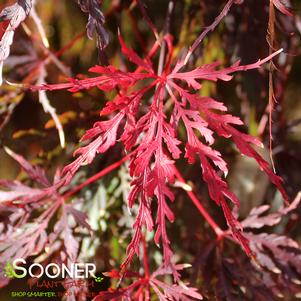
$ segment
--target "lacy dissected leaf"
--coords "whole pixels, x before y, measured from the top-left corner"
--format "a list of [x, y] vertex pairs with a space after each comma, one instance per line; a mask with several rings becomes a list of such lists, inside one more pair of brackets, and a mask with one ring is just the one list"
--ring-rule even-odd
[[[301, 275], [301, 249], [297, 242], [292, 239], [282, 235], [263, 233], [256, 234], [249, 232], [245, 232], [246, 237], [249, 239], [251, 249], [255, 255], [256, 260], [259, 265], [273, 273], [281, 273], [285, 278], [293, 283], [296, 279], [300, 279]], [[281, 208], [276, 212], [263, 215], [269, 208], [269, 206], [261, 206], [252, 210], [249, 215], [241, 224], [248, 230], [261, 228], [265, 226], [273, 226], [279, 224], [282, 218], [299, 206], [301, 199], [301, 195], [300, 192], [293, 202], [286, 208]]]
[[211, 300], [213, 296], [219, 300], [235, 301], [246, 300], [256, 300], [265, 301], [263, 300], [275, 301], [275, 289], [271, 290], [262, 279], [261, 270], [257, 270], [251, 263], [249, 259], [243, 254], [237, 254], [237, 253], [227, 256], [225, 247], [222, 252], [211, 240], [207, 245], [203, 245], [199, 254], [193, 267], [195, 275], [200, 281], [200, 286], [207, 300]]
[[[62, 211], [61, 216], [58, 220], [54, 226], [53, 231], [49, 236], [48, 242], [49, 240], [49, 242], [48, 246], [50, 251], [55, 241], [57, 241], [60, 236], [61, 235], [63, 239], [65, 249], [68, 256], [71, 260], [73, 262], [75, 262], [77, 258], [79, 248], [79, 244], [78, 240], [74, 237], [72, 228], [70, 226], [68, 220], [68, 210], [70, 213], [70, 207], [64, 206], [66, 205], [62, 206]], [[81, 221], [85, 223], [85, 219]]]
[[68, 214], [72, 215], [77, 224], [83, 227], [84, 228], [89, 229], [87, 230], [92, 231], [91, 227], [87, 221], [88, 218], [86, 213], [83, 212], [76, 209], [71, 205], [65, 205], [66, 214]]
[[262, 228], [264, 226], [273, 226], [279, 224], [281, 219], [297, 207], [300, 202], [300, 193], [290, 207], [285, 208], [281, 208], [276, 212], [263, 215], [270, 208], [266, 206], [261, 206], [252, 210], [249, 217], [242, 221], [241, 225], [246, 227], [244, 235], [250, 243], [250, 248], [254, 256], [254, 260], [250, 261], [245, 255], [234, 253], [227, 254], [226, 250], [221, 251], [213, 242], [203, 247], [196, 261], [194, 267], [196, 275], [201, 276], [203, 280], [202, 286], [204, 291], [212, 291], [212, 287], [216, 287], [213, 293], [223, 300], [235, 301], [244, 300], [258, 300], [263, 301], [268, 300], [272, 301], [284, 299], [285, 300], [295, 300], [294, 297], [299, 295], [301, 291], [300, 284], [301, 270], [301, 249], [297, 242], [292, 239], [280, 234], [256, 233], [247, 232], [247, 230]]
[[22, 168], [34, 182], [36, 182], [42, 186], [39, 188], [34, 188], [30, 186], [25, 185], [18, 181], [0, 180], [0, 186], [4, 187], [7, 190], [0, 190], [0, 202], [9, 203], [13, 202], [19, 204], [24, 204], [37, 202], [50, 197], [56, 190], [56, 183], [51, 184], [47, 178], [44, 170], [37, 166], [33, 166], [21, 156], [15, 153], [11, 149], [5, 148], [6, 152], [14, 159], [19, 163]]
[[151, 73], [155, 73], [154, 72], [151, 61], [149, 59], [145, 59], [145, 60], [138, 56], [138, 54], [132, 50], [133, 49], [127, 47], [121, 36], [119, 34], [119, 41], [121, 46], [121, 50], [122, 52], [128, 59], [139, 67], [142, 68]]
[[97, 47], [101, 50], [102, 50], [108, 45], [109, 41], [109, 36], [107, 32], [104, 27], [105, 19], [104, 15], [101, 10], [100, 8], [103, 1], [95, 0], [77, 0], [78, 3], [82, 11], [89, 14], [89, 17], [87, 25], [87, 36], [91, 39], [93, 39], [93, 36], [95, 32], [97, 36]]
[[[98, 296], [93, 300], [96, 301], [108, 300], [125, 301], [131, 300], [133, 301], [148, 300], [152, 297], [149, 291], [149, 287], [151, 287], [159, 301], [179, 301], [200, 300], [204, 299], [197, 291], [196, 289], [189, 287], [182, 283], [174, 284], [168, 284], [160, 280], [159, 277], [174, 274], [174, 270], [179, 271], [186, 267], [180, 264], [172, 267], [161, 267], [158, 269], [148, 278], [138, 274], [130, 272], [126, 272], [123, 276], [127, 279], [134, 278], [134, 282], [125, 288], [114, 289], [104, 292], [100, 292]], [[121, 275], [118, 272], [114, 271], [109, 273], [105, 273], [105, 275], [115, 278], [120, 278]]]
[[[8, 154], [17, 161], [37, 188], [33, 188], [18, 181], [0, 180], [0, 186], [6, 190], [0, 190], [0, 263], [4, 263], [12, 260], [15, 258], [25, 258], [42, 253], [48, 245], [48, 253], [43, 255], [46, 259], [57, 248], [59, 239], [63, 241], [60, 248], [62, 252], [66, 252], [68, 260], [76, 261], [79, 244], [73, 233], [73, 229], [69, 224], [68, 220], [70, 216], [73, 216], [75, 222], [91, 232], [91, 228], [87, 222], [87, 216], [83, 213], [74, 208], [71, 204], [65, 205], [63, 196], [60, 194], [59, 189], [61, 187], [60, 172], [57, 172], [52, 183], [49, 182], [44, 170], [37, 166], [33, 166], [21, 156], [15, 153], [9, 149], [5, 148]], [[53, 229], [50, 222], [56, 215], [59, 217]]]
[[9, 181], [1, 180], [0, 182], [0, 186], [1, 186], [7, 189], [8, 190], [0, 191], [0, 202], [11, 202], [22, 203], [35, 202], [43, 198], [43, 197], [47, 197], [51, 193], [50, 191], [32, 188], [28, 186], [22, 184], [21, 182], [17, 181]]
[[222, 258], [221, 254], [217, 255], [216, 272], [218, 279], [216, 286], [216, 295], [222, 300], [232, 301], [249, 300], [255, 299], [261, 301], [270, 300], [268, 301], [278, 300], [277, 295], [280, 295], [281, 290], [270, 283], [268, 277], [264, 276], [251, 265], [249, 261], [244, 261], [239, 258]]
[[251, 210], [249, 214], [241, 223], [242, 227], [246, 229], [257, 229], [261, 228], [265, 226], [272, 226], [276, 225], [281, 221], [282, 217], [286, 215], [297, 208], [298, 208], [299, 205], [301, 200], [301, 194], [299, 193], [298, 195], [290, 205], [286, 207], [283, 207], [272, 213], [266, 214], [270, 208], [271, 206], [267, 205], [263, 205], [259, 207], [256, 207]]
[[[69, 189], [80, 167], [92, 163], [97, 155], [106, 153], [118, 143], [123, 145], [122, 150], [127, 153], [118, 166], [129, 158], [129, 173], [131, 177], [131, 189], [128, 199], [128, 206], [131, 210], [136, 203], [138, 210], [133, 227], [133, 234], [120, 272], [112, 271], [106, 275], [119, 280], [117, 288], [100, 293], [96, 300], [127, 300], [148, 301], [156, 298], [161, 301], [201, 300], [202, 296], [193, 288], [179, 281], [179, 272], [185, 265], [172, 265], [172, 244], [168, 236], [168, 224], [174, 222], [176, 218], [170, 204], [175, 201], [173, 186], [177, 174], [176, 163], [183, 156], [189, 164], [198, 164], [201, 177], [207, 187], [209, 196], [222, 211], [230, 231], [213, 228], [219, 238], [206, 249], [206, 258], [215, 257], [215, 262], [204, 274], [215, 270], [215, 277], [208, 281], [209, 275], [204, 281], [214, 287], [220, 300], [275, 300], [287, 286], [290, 292], [296, 293], [301, 270], [300, 261], [300, 248], [295, 241], [283, 235], [248, 232], [254, 229], [277, 225], [282, 217], [297, 207], [299, 200], [268, 215], [268, 205], [253, 209], [248, 218], [239, 223], [231, 208], [238, 209], [240, 201], [230, 188], [226, 179], [229, 168], [222, 152], [217, 150], [217, 138], [228, 139], [240, 154], [253, 158], [282, 194], [284, 200], [288, 202], [282, 179], [273, 172], [266, 161], [255, 150], [255, 146], [263, 146], [259, 140], [242, 132], [239, 128], [243, 123], [239, 118], [228, 113], [228, 109], [223, 103], [212, 98], [200, 96], [204, 81], [231, 81], [235, 73], [259, 68], [283, 50], [277, 51], [262, 60], [243, 66], [239, 61], [228, 67], [223, 67], [218, 61], [188, 70], [188, 60], [208, 32], [213, 30], [227, 14], [233, 4], [242, 4], [241, 0], [228, 0], [220, 15], [201, 34], [189, 49], [184, 58], [173, 62], [174, 55], [171, 35], [159, 37], [142, 1], [137, 0], [132, 3], [127, 12], [131, 16], [132, 9], [138, 6], [157, 39], [150, 51], [145, 57], [140, 56], [119, 37], [122, 53], [137, 69], [128, 71], [127, 64], [120, 63], [120, 69], [111, 65], [94, 67], [89, 70], [97, 75], [90, 78], [68, 78], [64, 84], [46, 84], [44, 77], [32, 89], [45, 96], [45, 90], [68, 89], [71, 93], [96, 87], [112, 97], [100, 112], [100, 120], [87, 130], [81, 140], [82, 145], [74, 152], [75, 159], [56, 175], [51, 183], [41, 168], [33, 166], [22, 157], [7, 149], [8, 154], [16, 160], [28, 176], [24, 182], [0, 180], [0, 243], [1, 260], [6, 261], [15, 257], [28, 257], [42, 253], [39, 260], [59, 255], [59, 261], [69, 263], [77, 260], [80, 241], [75, 223], [91, 232], [86, 214], [76, 209], [74, 204], [65, 203], [82, 185], [62, 195], [60, 191]], [[16, 4], [4, 9], [0, 15], [0, 69], [8, 55], [15, 30], [28, 14], [34, 1], [18, 0]], [[141, 242], [146, 243], [144, 230], [154, 233], [154, 241], [158, 247], [162, 247], [164, 265], [150, 275], [148, 271], [146, 253], [144, 259], [144, 275], [127, 271], [134, 255], [141, 255]], [[76, 0], [82, 11], [88, 14], [87, 34], [90, 39], [97, 35], [97, 46], [101, 53], [108, 44], [109, 36], [104, 28], [105, 18], [100, 8], [103, 0]], [[230, 238], [230, 234], [260, 266], [261, 270], [251, 263], [245, 255], [231, 258], [223, 257], [224, 240]], [[289, 0], [270, 0], [282, 13], [291, 16]], [[47, 64], [50, 60], [61, 66], [49, 50], [41, 62]], [[159, 58], [158, 74], [154, 71], [152, 57]], [[111, 1], [119, 7], [123, 9], [124, 1]], [[49, 101], [44, 101], [44, 108], [49, 111]], [[176, 1], [170, 1], [169, 13]], [[165, 282], [166, 278], [174, 277], [172, 281]], [[50, 108], [55, 120], [60, 121]], [[76, 300], [72, 295], [68, 300]], [[62, 55], [60, 51], [54, 55]]]
[[111, 91], [117, 87], [126, 88], [137, 83], [137, 81], [149, 78], [153, 78], [155, 76], [152, 74], [138, 73], [125, 72], [118, 70], [112, 66], [104, 67], [100, 66], [96, 66], [89, 69], [89, 71], [96, 73], [102, 74], [101, 76], [93, 78], [89, 78], [81, 80], [77, 79], [70, 78], [68, 79], [69, 83], [61, 84], [57, 84], [51, 85], [45, 84], [38, 87], [32, 87], [31, 90], [40, 90], [38, 89], [47, 90], [54, 90], [67, 89], [71, 92], [77, 92], [83, 89], [89, 89], [93, 87], [97, 87], [101, 90], [106, 91]]
[[[231, 205], [238, 207], [239, 201], [222, 176], [228, 174], [228, 168], [222, 154], [214, 148], [215, 138], [214, 134], [232, 140], [242, 154], [254, 158], [278, 188], [287, 202], [288, 198], [282, 186], [282, 179], [273, 173], [268, 164], [255, 150], [252, 146], [263, 146], [257, 139], [239, 131], [236, 127], [243, 124], [239, 118], [227, 113], [226, 105], [209, 97], [202, 97], [195, 93], [201, 89], [203, 80], [215, 81], [219, 80], [230, 81], [235, 72], [257, 69], [283, 50], [277, 51], [264, 59], [248, 65], [240, 65], [239, 61], [230, 67], [220, 68], [218, 62], [199, 67], [191, 71], [180, 71], [185, 68], [183, 61], [179, 61], [171, 72], [166, 71], [160, 76], [155, 74], [148, 56], [144, 59], [127, 47], [120, 36], [121, 49], [126, 58], [137, 66], [133, 72], [119, 70], [112, 66], [105, 67], [95, 66], [89, 70], [101, 75], [81, 80], [68, 79], [69, 84], [45, 85], [33, 88], [50, 90], [67, 89], [73, 92], [94, 87], [104, 91], [120, 90], [113, 100], [109, 101], [101, 112], [101, 116], [115, 114], [109, 119], [95, 123], [94, 127], [86, 132], [82, 140], [89, 141], [87, 145], [78, 149], [75, 153], [78, 157], [63, 170], [65, 183], [69, 183], [80, 166], [90, 164], [98, 153], [104, 153], [118, 141], [123, 142], [126, 150], [131, 152], [129, 168], [130, 174], [133, 178], [129, 202], [130, 208], [137, 200], [140, 208], [134, 224], [134, 236], [127, 249], [127, 257], [123, 264], [124, 269], [138, 251], [143, 227], [151, 231], [154, 226], [150, 204], [153, 199], [157, 202], [155, 242], [163, 246], [164, 262], [169, 265], [172, 253], [166, 227], [166, 219], [172, 223], [175, 218], [167, 202], [174, 201], [174, 195], [170, 187], [174, 180], [175, 160], [179, 159], [182, 153], [181, 144], [185, 145], [185, 156], [191, 165], [199, 159], [203, 179], [207, 184], [210, 196], [222, 210], [235, 239], [239, 241], [248, 254], [252, 257], [247, 238], [243, 236], [241, 224], [232, 216]], [[178, 137], [182, 122], [186, 131], [186, 140]], [[145, 94], [153, 92], [151, 104], [145, 105]], [[173, 108], [171, 113], [167, 104], [168, 97], [172, 102]], [[168, 51], [172, 51], [173, 47], [169, 45]], [[166, 55], [171, 57], [172, 53]]]
[[22, 227], [18, 227], [18, 231], [14, 231], [7, 237], [1, 233], [0, 238], [0, 250], [1, 256], [0, 263], [2, 264], [10, 261], [16, 258], [26, 258], [29, 256], [40, 253], [43, 249], [47, 241], [47, 234], [46, 229], [48, 223], [43, 222], [39, 223], [25, 223]]
[[[30, 217], [32, 217], [41, 204], [46, 204], [53, 201], [53, 194], [55, 194], [55, 190], [46, 177], [44, 171], [38, 167], [34, 167], [21, 156], [16, 154], [10, 150], [6, 149], [9, 155], [15, 159], [33, 180], [40, 184], [42, 188], [32, 188], [17, 181], [1, 180], [0, 185], [7, 190], [0, 190], [0, 199], [2, 204], [6, 204], [0, 207], [0, 213], [6, 212], [8, 220], [3, 221], [0, 233], [0, 244], [1, 262], [12, 260], [14, 258], [25, 258], [34, 254], [40, 253], [43, 249], [47, 241], [47, 234], [46, 232], [49, 220], [46, 213], [34, 219], [34, 222], [30, 222]], [[10, 211], [6, 206], [10, 203]], [[8, 227], [4, 226], [8, 221]]]
[[1, 37], [0, 44], [0, 86], [2, 83], [2, 73], [3, 63], [5, 59], [9, 56], [10, 51], [10, 47], [13, 41], [14, 33], [16, 29], [25, 19], [29, 14], [32, 6], [32, 0], [18, 0], [16, 3], [10, 6], [3, 9], [0, 14], [0, 39]]
[[5, 147], [5, 151], [16, 161], [18, 162], [21, 167], [28, 175], [32, 180], [37, 182], [43, 186], [48, 187], [46, 186], [50, 186], [50, 183], [46, 175], [44, 170], [38, 166], [33, 166], [21, 156], [15, 153], [11, 150], [9, 148]]
[[184, 81], [192, 88], [196, 90], [202, 88], [198, 81], [201, 80], [208, 80], [216, 82], [217, 80], [230, 81], [234, 77], [230, 74], [237, 72], [250, 70], [258, 68], [271, 59], [276, 55], [282, 52], [282, 48], [266, 58], [262, 60], [259, 59], [256, 63], [245, 65], [240, 65], [240, 61], [238, 61], [231, 66], [226, 68], [218, 69], [217, 68], [220, 64], [217, 62], [205, 65], [198, 67], [191, 71], [185, 72], [179, 72], [182, 67], [184, 62], [180, 61], [178, 62], [172, 72], [168, 75], [168, 79], [179, 79]]
[[287, 237], [282, 235], [262, 233], [260, 234], [254, 234], [246, 233], [246, 235], [250, 241], [250, 246], [254, 253], [255, 253], [257, 262], [262, 266], [275, 273], [280, 273], [287, 274], [287, 277], [292, 280], [296, 279], [300, 279], [301, 273], [301, 251], [300, 247], [296, 241]]
[[63, 171], [66, 175], [65, 181], [70, 182], [72, 178], [75, 173], [81, 166], [86, 165], [91, 163], [95, 157], [96, 153], [103, 153], [105, 152], [116, 143], [117, 135], [117, 131], [124, 116], [123, 112], [119, 112], [115, 117], [108, 121], [99, 122], [95, 123], [93, 128], [87, 131], [81, 140], [86, 140], [95, 139], [86, 146], [80, 148], [75, 151], [73, 155], [79, 155], [77, 159], [73, 162], [66, 166]]

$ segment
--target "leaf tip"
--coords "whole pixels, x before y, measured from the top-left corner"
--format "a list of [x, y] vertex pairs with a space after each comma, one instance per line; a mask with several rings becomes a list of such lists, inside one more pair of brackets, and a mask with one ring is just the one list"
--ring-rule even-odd
[[5, 146], [3, 147], [6, 153], [11, 157], [15, 156], [14, 155], [14, 153], [9, 147]]

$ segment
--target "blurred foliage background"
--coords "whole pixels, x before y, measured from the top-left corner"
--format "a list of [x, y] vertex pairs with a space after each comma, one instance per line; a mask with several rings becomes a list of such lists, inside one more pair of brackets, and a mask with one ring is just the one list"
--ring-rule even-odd
[[[24, 91], [16, 85], [3, 84], [0, 88], [0, 142], [35, 163], [43, 165], [51, 175], [58, 166], [62, 166], [69, 162], [81, 136], [99, 118], [98, 113], [110, 96], [96, 89], [75, 93], [64, 91], [47, 92], [48, 97], [60, 118], [66, 137], [66, 148], [61, 148], [56, 129], [50, 115], [45, 113], [35, 92]], [[47, 60], [47, 83], [61, 83], [66, 76], [87, 75], [90, 67], [98, 63], [98, 52], [94, 42], [86, 37], [85, 29], [87, 18], [74, 1], [52, 0], [43, 0], [37, 2], [37, 12], [43, 22], [50, 45], [49, 53], [42, 45], [36, 28], [30, 17], [16, 32], [10, 57], [5, 63], [5, 78], [12, 83], [33, 83], [35, 69], [41, 60]], [[273, 154], [277, 173], [283, 177], [289, 195], [294, 198], [300, 189], [301, 149], [301, 1], [292, 1], [294, 17], [287, 17], [277, 12], [276, 23], [275, 49], [285, 48], [273, 73], [276, 103], [273, 113]], [[126, 246], [130, 239], [133, 220], [127, 209], [126, 200], [129, 190], [129, 178], [126, 164], [120, 169], [82, 190], [78, 196], [86, 201], [78, 203], [79, 208], [87, 213], [93, 230], [98, 234], [96, 240], [85, 235], [81, 246], [83, 259], [96, 262], [99, 271], [106, 271], [118, 267], [124, 256]], [[194, 58], [197, 65], [219, 60], [223, 65], [229, 65], [238, 59], [247, 64], [269, 55], [269, 46], [267, 41], [268, 1], [252, 0], [235, 6], [219, 27], [207, 37]], [[260, 152], [269, 159], [268, 92], [268, 74], [267, 70], [251, 71], [237, 75], [231, 83], [204, 83], [202, 95], [212, 95], [226, 104], [231, 112], [241, 117], [246, 125], [246, 132], [261, 138], [267, 148]], [[110, 35], [110, 43], [105, 52], [110, 64], [122, 67], [125, 63], [121, 55], [117, 35], [119, 28], [126, 43], [143, 56], [153, 43], [154, 37], [133, 0], [105, 0], [102, 8], [106, 16], [106, 28]], [[228, 177], [230, 185], [241, 201], [241, 217], [246, 216], [252, 207], [267, 203], [277, 209], [282, 203], [282, 198], [253, 161], [236, 153], [234, 149], [223, 141], [219, 141], [219, 147], [225, 155], [231, 171]], [[169, 234], [179, 261], [193, 263], [211, 239], [207, 224], [188, 200], [185, 192], [179, 191], [172, 208], [178, 217], [173, 225], [169, 225]], [[175, 53], [179, 54], [191, 44], [203, 28], [214, 20], [226, 1], [220, 0], [177, 0], [171, 24], [171, 31], [176, 49]], [[222, 213], [209, 199], [197, 166], [189, 166], [184, 160], [179, 167], [207, 209], [219, 224], [226, 227]], [[97, 158], [95, 164], [81, 170], [74, 182], [81, 182], [120, 158], [121, 149], [117, 146], [108, 153]], [[149, 15], [159, 30], [163, 29], [168, 0], [144, 0]], [[0, 148], [0, 178], [15, 179], [24, 177], [19, 168]], [[289, 232], [296, 240], [301, 242], [299, 210], [289, 224]], [[153, 245], [154, 263], [161, 264], [161, 255]], [[196, 273], [193, 269], [184, 276], [193, 282], [202, 281], [195, 278]], [[0, 9], [13, 2], [0, 0]], [[55, 61], [52, 56], [64, 48]], [[288, 226], [280, 224], [278, 231]]]

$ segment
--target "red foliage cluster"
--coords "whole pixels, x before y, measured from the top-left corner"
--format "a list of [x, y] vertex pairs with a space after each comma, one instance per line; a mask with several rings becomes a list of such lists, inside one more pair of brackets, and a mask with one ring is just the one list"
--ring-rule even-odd
[[[239, 222], [233, 217], [227, 199], [231, 201], [234, 206], [239, 206], [239, 200], [229, 189], [221, 174], [227, 175], [228, 171], [227, 165], [220, 152], [211, 148], [215, 141], [214, 134], [225, 138], [232, 139], [241, 153], [255, 159], [259, 165], [267, 174], [280, 191], [287, 202], [288, 198], [282, 186], [282, 180], [272, 172], [268, 164], [254, 149], [252, 145], [262, 146], [257, 139], [241, 132], [232, 125], [243, 125], [240, 119], [227, 113], [227, 109], [224, 104], [209, 97], [202, 97], [192, 91], [201, 90], [200, 80], [215, 81], [219, 80], [230, 81], [234, 72], [256, 69], [279, 53], [281, 50], [264, 59], [249, 65], [242, 65], [238, 62], [229, 68], [217, 69], [219, 64], [215, 63], [199, 67], [191, 71], [181, 72], [185, 65], [184, 60], [179, 60], [172, 69], [170, 62], [173, 52], [171, 36], [165, 36], [169, 51], [166, 56], [166, 64], [161, 76], [154, 72], [150, 59], [154, 51], [145, 59], [140, 58], [132, 49], [128, 49], [120, 36], [120, 40], [123, 54], [138, 67], [135, 72], [117, 70], [114, 66], [95, 66], [89, 70], [100, 74], [100, 76], [83, 80], [71, 79], [66, 84], [44, 85], [33, 89], [45, 89], [49, 90], [68, 89], [73, 92], [94, 87], [104, 91], [120, 90], [118, 94], [101, 112], [101, 116], [115, 114], [111, 119], [95, 123], [93, 128], [87, 131], [82, 140], [92, 140], [85, 146], [78, 149], [74, 154], [79, 156], [76, 160], [64, 168], [63, 172], [68, 183], [81, 165], [90, 164], [97, 153], [104, 153], [119, 140], [123, 142], [126, 151], [134, 152], [130, 159], [130, 173], [133, 178], [132, 189], [129, 199], [130, 208], [139, 198], [139, 212], [134, 225], [135, 234], [127, 252], [128, 256], [122, 267], [126, 267], [139, 248], [143, 225], [150, 231], [154, 228], [150, 207], [151, 201], [155, 196], [157, 202], [156, 228], [155, 240], [156, 244], [162, 243], [165, 264], [169, 266], [172, 253], [166, 230], [166, 217], [170, 222], [174, 222], [174, 215], [170, 209], [167, 200], [174, 201], [174, 195], [168, 185], [174, 182], [175, 172], [175, 160], [179, 159], [182, 152], [180, 145], [185, 144], [185, 156], [190, 164], [194, 163], [197, 157], [200, 161], [203, 179], [207, 183], [210, 196], [223, 210], [225, 217], [234, 237], [242, 244], [248, 255], [252, 255], [247, 239], [243, 236]], [[150, 89], [154, 90], [151, 104], [147, 105], [147, 111], [140, 108], [144, 106], [143, 98]], [[186, 141], [178, 137], [178, 127], [181, 120], [184, 124], [186, 131]], [[172, 102], [173, 112], [167, 118], [166, 101], [167, 95]], [[118, 134], [119, 128], [123, 129], [119, 139]], [[141, 86], [141, 81], [147, 83]], [[145, 115], [140, 113], [146, 111]]]
[[[253, 158], [276, 186], [288, 204], [288, 197], [283, 187], [282, 179], [273, 172], [266, 161], [255, 150], [256, 146], [262, 146], [262, 142], [238, 129], [244, 124], [239, 118], [230, 114], [223, 103], [210, 97], [202, 97], [199, 92], [202, 88], [202, 81], [230, 81], [234, 73], [259, 68], [282, 51], [277, 51], [265, 58], [249, 65], [241, 65], [239, 61], [229, 67], [222, 68], [218, 62], [188, 70], [187, 63], [192, 53], [203, 37], [202, 35], [183, 58], [174, 60], [172, 35], [166, 34], [161, 41], [156, 41], [145, 58], [140, 57], [135, 51], [128, 47], [119, 35], [121, 50], [125, 57], [136, 66], [135, 70], [118, 69], [111, 65], [105, 66], [95, 66], [89, 70], [98, 76], [83, 79], [69, 78], [66, 83], [31, 87], [32, 90], [54, 90], [67, 89], [74, 92], [95, 87], [106, 92], [116, 92], [116, 96], [105, 105], [100, 114], [107, 119], [96, 122], [92, 128], [87, 130], [82, 139], [85, 145], [76, 150], [74, 154], [77, 158], [58, 173], [52, 184], [47, 179], [43, 170], [32, 166], [20, 156], [8, 151], [20, 164], [32, 180], [39, 184], [41, 188], [33, 188], [16, 181], [1, 181], [0, 185], [7, 189], [0, 192], [0, 202], [9, 205], [16, 204], [37, 206], [55, 201], [39, 219], [36, 233], [29, 232], [24, 235], [22, 244], [7, 248], [3, 255], [6, 259], [14, 255], [30, 256], [32, 252], [39, 252], [46, 243], [52, 244], [63, 230], [69, 241], [66, 247], [66, 256], [72, 260], [76, 260], [78, 245], [67, 222], [67, 213], [73, 215], [78, 224], [90, 229], [85, 220], [85, 215], [69, 205], [64, 204], [64, 197], [59, 190], [70, 183], [81, 166], [91, 164], [97, 154], [105, 153], [118, 142], [122, 143], [125, 153], [129, 153], [129, 172], [132, 179], [128, 202], [130, 209], [136, 202], [140, 206], [134, 225], [134, 234], [127, 250], [127, 256], [121, 267], [121, 272], [112, 272], [107, 275], [113, 278], [138, 278], [130, 287], [101, 293], [95, 300], [150, 300], [149, 287], [153, 289], [161, 300], [181, 300], [202, 299], [201, 295], [195, 290], [180, 283], [178, 271], [184, 266], [173, 264], [171, 258], [173, 254], [166, 227], [167, 220], [172, 223], [175, 219], [169, 203], [175, 201], [175, 196], [171, 187], [177, 177], [176, 162], [184, 155], [189, 164], [199, 163], [201, 177], [207, 185], [210, 197], [221, 208], [234, 239], [240, 243], [248, 256], [255, 257], [263, 245], [276, 255], [281, 257], [281, 247], [286, 243], [296, 249], [294, 242], [284, 239], [280, 241], [271, 237], [269, 244], [265, 241], [266, 235], [256, 236], [250, 233], [244, 234], [242, 229], [250, 226], [250, 220], [255, 214], [257, 223], [262, 221], [258, 215], [266, 210], [261, 208], [241, 224], [232, 214], [232, 207], [237, 208], [240, 202], [236, 196], [230, 189], [226, 180], [228, 168], [223, 155], [213, 147], [218, 137], [231, 140], [241, 154]], [[162, 246], [164, 262], [163, 266], [150, 275], [132, 274], [128, 269], [135, 254], [139, 255], [142, 242], [144, 227], [149, 231], [155, 230], [154, 240], [157, 245]], [[108, 42], [108, 37], [103, 28], [104, 17], [100, 11], [91, 9], [85, 1], [79, 1], [81, 8], [90, 15], [88, 26], [89, 37], [95, 30], [99, 36], [99, 47], [104, 48]], [[54, 231], [48, 239], [45, 231], [51, 218], [61, 205], [64, 209], [64, 214], [54, 227]], [[205, 32], [213, 30], [235, 1], [229, 1], [222, 13]], [[157, 278], [162, 275], [172, 275], [177, 283], [169, 286]], [[273, 0], [273, 4], [283, 13], [290, 15], [283, 1]], [[154, 58], [160, 48], [161, 65], [157, 73], [153, 66]], [[16, 210], [14, 220], [20, 220], [20, 211]], [[160, 46], [163, 42], [166, 46], [166, 54]], [[185, 134], [179, 132], [179, 127], [184, 126]], [[8, 26], [5, 22], [2, 26], [4, 33]], [[151, 212], [155, 201], [156, 213]], [[273, 224], [273, 218], [269, 216], [268, 221]], [[274, 268], [270, 262], [268, 268]]]

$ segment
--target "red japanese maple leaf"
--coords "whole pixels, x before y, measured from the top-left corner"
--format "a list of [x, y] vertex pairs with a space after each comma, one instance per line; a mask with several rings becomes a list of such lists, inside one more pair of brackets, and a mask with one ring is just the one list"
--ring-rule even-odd
[[[64, 168], [65, 179], [68, 183], [80, 166], [91, 163], [97, 153], [104, 153], [119, 140], [123, 143], [126, 151], [134, 151], [129, 166], [132, 179], [132, 190], [128, 199], [130, 208], [138, 200], [139, 210], [134, 226], [135, 232], [127, 251], [128, 256], [123, 265], [124, 269], [138, 251], [143, 226], [151, 231], [156, 223], [155, 243], [163, 245], [164, 261], [168, 266], [172, 253], [166, 229], [166, 219], [172, 223], [175, 218], [167, 202], [174, 201], [174, 194], [169, 186], [174, 180], [175, 161], [183, 154], [182, 144], [185, 148], [185, 156], [191, 165], [199, 160], [203, 179], [207, 184], [210, 196], [222, 209], [234, 237], [242, 244], [248, 255], [252, 255], [247, 240], [243, 235], [240, 224], [232, 215], [229, 202], [239, 207], [239, 200], [229, 188], [225, 178], [228, 172], [228, 167], [220, 152], [213, 148], [217, 136], [231, 139], [242, 154], [254, 158], [281, 192], [286, 201], [288, 198], [283, 188], [281, 178], [274, 174], [267, 163], [254, 149], [252, 145], [263, 146], [257, 139], [239, 131], [237, 127], [243, 124], [240, 119], [228, 113], [224, 104], [209, 97], [202, 97], [197, 93], [202, 87], [202, 81], [230, 81], [236, 72], [259, 68], [282, 50], [276, 52], [264, 59], [248, 65], [240, 65], [239, 61], [229, 67], [221, 68], [218, 62], [198, 67], [186, 72], [186, 60], [178, 60], [172, 70], [169, 62], [172, 55], [172, 41], [170, 36], [165, 36], [169, 51], [166, 56], [166, 65], [161, 76], [155, 73], [150, 59], [156, 51], [151, 50], [148, 56], [144, 59], [127, 47], [121, 37], [119, 37], [122, 53], [138, 68], [134, 71], [122, 71], [112, 66], [95, 66], [89, 70], [98, 73], [97, 77], [80, 80], [70, 78], [66, 84], [47, 85], [33, 88], [50, 90], [67, 89], [73, 92], [94, 87], [104, 91], [119, 90], [119, 94], [102, 109], [101, 115], [114, 115], [108, 120], [96, 122], [93, 128], [87, 131], [82, 140], [90, 140], [88, 144], [76, 150], [77, 159]], [[185, 125], [186, 139], [180, 139], [178, 133], [180, 121]], [[156, 218], [153, 222], [150, 204], [154, 198], [157, 202]], [[172, 103], [172, 111], [168, 118], [166, 102], [168, 98]], [[146, 92], [153, 91], [151, 103], [144, 99]]]
[[[193, 288], [189, 287], [183, 283], [175, 284], [167, 284], [159, 280], [160, 276], [172, 275], [175, 271], [171, 268], [162, 266], [149, 276], [141, 275], [137, 273], [127, 272], [123, 274], [123, 279], [134, 279], [133, 283], [125, 288], [113, 289], [104, 292], [100, 292], [98, 296], [93, 301], [99, 301], [110, 300], [121, 301], [150, 300], [150, 288], [152, 288], [161, 301], [179, 301], [202, 300], [202, 296]], [[109, 277], [118, 279], [122, 278], [122, 274], [115, 270], [103, 274]], [[185, 265], [179, 264], [174, 266], [176, 272], [180, 271], [185, 268]]]

